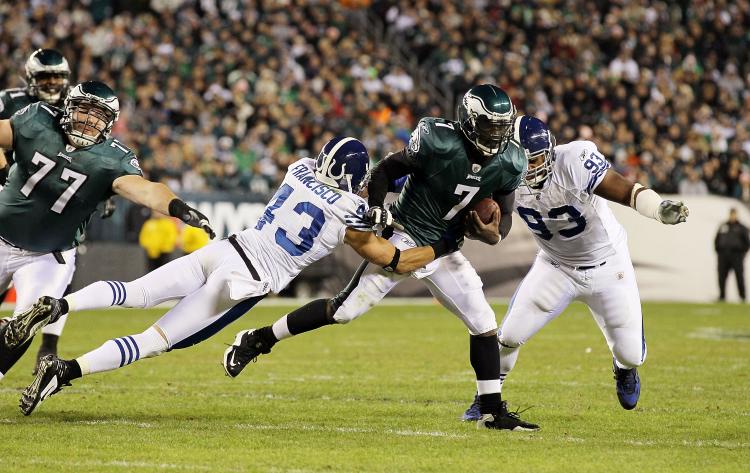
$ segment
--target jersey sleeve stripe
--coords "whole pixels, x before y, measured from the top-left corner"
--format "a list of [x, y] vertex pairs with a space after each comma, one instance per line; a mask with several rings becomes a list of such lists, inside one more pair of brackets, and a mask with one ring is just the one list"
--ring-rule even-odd
[[611, 166], [610, 162], [606, 162], [606, 165], [590, 177], [586, 190], [587, 194], [591, 194], [593, 190], [599, 183], [605, 173]]

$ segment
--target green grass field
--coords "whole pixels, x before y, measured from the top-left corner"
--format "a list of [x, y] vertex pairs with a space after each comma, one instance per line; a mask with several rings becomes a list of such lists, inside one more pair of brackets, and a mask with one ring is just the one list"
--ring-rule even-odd
[[[615, 397], [610, 355], [600, 332], [583, 305], [574, 305], [526, 346], [503, 392], [512, 407], [533, 407], [523, 416], [542, 425], [540, 433], [478, 431], [474, 424], [457, 421], [474, 393], [473, 373], [468, 362], [468, 336], [459, 321], [437, 305], [380, 306], [349, 326], [330, 327], [280, 344], [236, 379], [225, 377], [219, 363], [224, 347], [240, 328], [265, 325], [288, 308], [261, 306], [204, 344], [147, 360], [117, 371], [84, 378], [42, 404], [31, 417], [23, 417], [17, 407], [19, 393], [30, 381], [34, 347], [0, 384], [0, 472], [151, 472], [174, 471], [238, 472], [251, 471], [334, 472], [347, 471], [380, 472], [432, 471], [439, 472], [729, 472], [750, 470], [750, 309], [735, 305], [644, 304], [649, 357], [641, 372], [643, 386], [639, 406], [633, 411], [622, 411]], [[116, 310], [73, 314], [60, 345], [64, 357], [78, 356], [112, 337], [141, 332], [164, 311]]]

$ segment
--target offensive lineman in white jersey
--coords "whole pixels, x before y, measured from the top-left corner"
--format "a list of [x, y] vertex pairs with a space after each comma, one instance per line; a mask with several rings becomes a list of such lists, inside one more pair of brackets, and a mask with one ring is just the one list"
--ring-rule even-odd
[[416, 270], [452, 249], [446, 240], [427, 246], [401, 251], [375, 234], [363, 217], [367, 210], [366, 201], [355, 193], [368, 170], [369, 158], [364, 145], [356, 139], [336, 137], [325, 144], [317, 160], [303, 159], [291, 165], [282, 183], [255, 226], [169, 263], [132, 282], [99, 281], [61, 299], [43, 297], [27, 312], [19, 316], [18, 343], [22, 343], [44, 324], [51, 322], [70, 310], [83, 310], [117, 305], [144, 308], [169, 300], [180, 301], [145, 332], [108, 341], [98, 348], [74, 360], [61, 360], [51, 354], [40, 361], [36, 378], [21, 396], [21, 410], [28, 416], [39, 403], [78, 377], [119, 368], [143, 358], [156, 356], [168, 350], [188, 347], [207, 339], [244, 314], [271, 291], [279, 292], [305, 267], [330, 253], [343, 242], [349, 244], [364, 258], [391, 271], [402, 273]]
[[[646, 359], [646, 347], [638, 288], [628, 249], [626, 232], [608, 207], [607, 200], [630, 206], [646, 217], [671, 225], [686, 221], [688, 210], [683, 203], [663, 199], [652, 190], [630, 182], [614, 170], [591, 141], [578, 141], [556, 146], [554, 137], [544, 122], [531, 116], [523, 116], [516, 119], [515, 138], [527, 151], [529, 162], [525, 185], [518, 188], [515, 194], [515, 210], [526, 223], [537, 241], [540, 249], [532, 267], [517, 289], [498, 333], [501, 352], [501, 383], [514, 367], [520, 347], [575, 300], [586, 303], [605, 337], [613, 357], [617, 396], [622, 407], [629, 410], [636, 406], [640, 392], [640, 380], [636, 369]], [[463, 415], [463, 420], [476, 420], [479, 415], [476, 401]]]

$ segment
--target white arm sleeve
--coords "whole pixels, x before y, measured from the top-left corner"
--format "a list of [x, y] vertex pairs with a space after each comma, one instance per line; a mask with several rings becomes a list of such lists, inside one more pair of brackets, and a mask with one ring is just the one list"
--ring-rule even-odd
[[[631, 196], [631, 206], [642, 215], [660, 222], [659, 213], [659, 207], [663, 199], [653, 190], [646, 188], [640, 184], [636, 183], [633, 188]], [[638, 193], [637, 193], [639, 189], [645, 189]]]

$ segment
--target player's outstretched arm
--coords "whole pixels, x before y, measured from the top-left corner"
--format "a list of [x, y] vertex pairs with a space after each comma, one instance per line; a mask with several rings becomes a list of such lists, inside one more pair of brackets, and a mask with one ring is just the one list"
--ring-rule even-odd
[[609, 169], [594, 193], [608, 200], [629, 206], [645, 216], [666, 224], [672, 225], [685, 222], [689, 214], [689, 210], [683, 202], [662, 199], [656, 192], [638, 183], [633, 184], [614, 170]]
[[164, 184], [152, 182], [138, 175], [127, 175], [114, 179], [112, 187], [114, 192], [131, 201], [166, 215], [178, 218], [187, 224], [195, 227], [202, 228], [214, 239], [215, 234], [210, 225], [207, 217], [181, 200]]
[[451, 250], [450, 245], [445, 241], [441, 241], [430, 246], [419, 247], [401, 251], [395, 247], [389, 242], [370, 231], [358, 231], [347, 227], [344, 242], [349, 245], [361, 256], [367, 260], [382, 267], [388, 271], [392, 271], [398, 274], [404, 274], [421, 268]]

